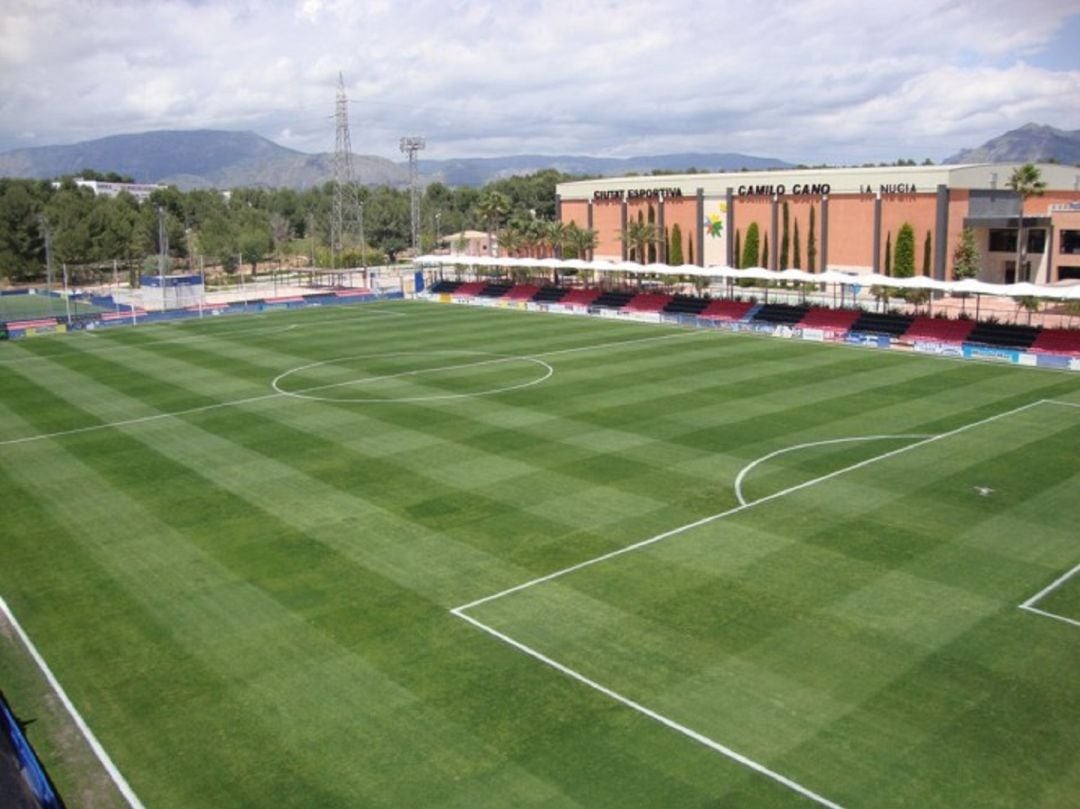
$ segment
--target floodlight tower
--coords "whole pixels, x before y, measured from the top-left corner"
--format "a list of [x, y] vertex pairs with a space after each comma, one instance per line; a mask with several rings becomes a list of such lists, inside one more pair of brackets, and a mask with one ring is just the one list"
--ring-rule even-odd
[[426, 145], [424, 137], [413, 136], [400, 138], [400, 150], [408, 155], [409, 166], [411, 216], [411, 239], [414, 256], [419, 254], [419, 207], [418, 174], [417, 152], [424, 149]]

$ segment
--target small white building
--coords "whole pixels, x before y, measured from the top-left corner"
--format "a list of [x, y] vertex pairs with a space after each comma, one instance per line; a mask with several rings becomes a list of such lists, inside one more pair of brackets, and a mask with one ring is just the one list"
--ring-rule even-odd
[[73, 181], [79, 187], [90, 188], [96, 196], [116, 197], [123, 192], [127, 192], [140, 202], [145, 201], [154, 191], [167, 188], [164, 184], [123, 183], [77, 178]]

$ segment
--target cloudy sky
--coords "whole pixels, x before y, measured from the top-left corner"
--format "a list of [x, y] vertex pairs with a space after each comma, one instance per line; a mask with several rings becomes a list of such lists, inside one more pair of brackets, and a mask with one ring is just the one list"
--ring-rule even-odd
[[801, 162], [857, 163], [905, 157], [936, 160], [1031, 121], [1080, 130], [1080, 0], [651, 0], [264, 0], [0, 0], [0, 150], [78, 141], [114, 134], [161, 129], [212, 128], [250, 130], [302, 152], [331, 151], [334, 146], [334, 103], [339, 71], [346, 81], [354, 152], [396, 158], [401, 135], [424, 135], [428, 145], [424, 157], [490, 156], [525, 153], [619, 156], [688, 151], [735, 151]]

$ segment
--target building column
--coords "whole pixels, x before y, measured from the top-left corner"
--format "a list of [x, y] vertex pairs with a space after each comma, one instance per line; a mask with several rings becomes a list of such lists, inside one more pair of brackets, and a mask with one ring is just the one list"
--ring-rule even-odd
[[728, 187], [725, 194], [726, 207], [725, 216], [725, 264], [729, 267], [737, 267], [738, 257], [734, 255], [734, 188]]
[[[593, 199], [589, 198], [587, 201], [587, 223], [586, 225], [587, 229], [592, 230], [594, 222], [594, 210]], [[593, 260], [594, 252], [593, 250], [589, 250], [587, 256], [583, 257], [587, 260]]]
[[824, 194], [821, 200], [821, 222], [820, 249], [819, 253], [820, 259], [821, 272], [826, 272], [828, 269], [828, 234], [829, 230], [828, 213], [828, 195]]
[[704, 195], [704, 189], [699, 187], [696, 191], [696, 221], [694, 230], [696, 250], [695, 257], [695, 264], [700, 267], [704, 267], [704, 212], [705, 208]]
[[947, 186], [940, 183], [937, 187], [933, 256], [933, 278], [940, 280], [945, 280], [948, 242], [948, 225], [949, 191]]
[[881, 193], [875, 194], [873, 213], [873, 253], [871, 266], [873, 274], [880, 274], [881, 270], [881, 244], [882, 202]]
[[658, 195], [657, 218], [658, 239], [657, 252], [657, 262], [666, 264], [668, 249], [665, 221], [665, 204], [663, 192]]
[[621, 196], [620, 225], [621, 259], [626, 262], [628, 256], [628, 246], [625, 238], [628, 222], [628, 203], [625, 191]]
[[778, 269], [779, 262], [778, 260], [779, 252], [778, 248], [779, 232], [779, 196], [775, 194], [771, 198], [770, 213], [770, 234], [769, 255], [764, 258], [766, 262], [766, 269], [774, 270]]

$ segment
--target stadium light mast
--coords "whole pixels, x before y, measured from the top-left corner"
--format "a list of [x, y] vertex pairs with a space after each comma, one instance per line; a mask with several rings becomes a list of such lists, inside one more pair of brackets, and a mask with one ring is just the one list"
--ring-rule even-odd
[[408, 155], [409, 167], [411, 221], [411, 239], [414, 256], [419, 255], [419, 206], [417, 153], [425, 148], [426, 144], [424, 137], [414, 136], [400, 138], [400, 151]]

